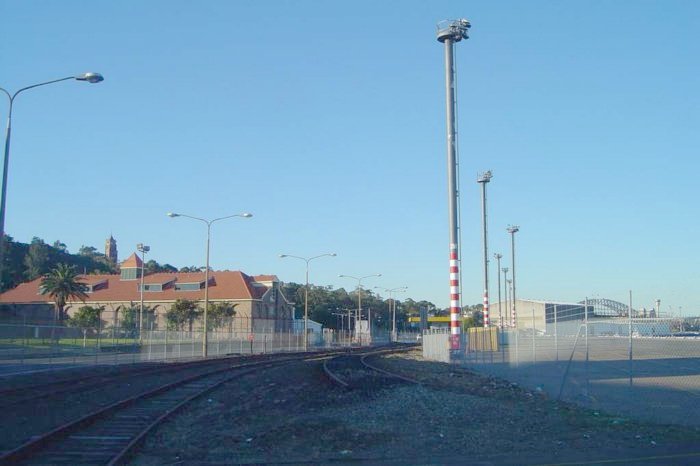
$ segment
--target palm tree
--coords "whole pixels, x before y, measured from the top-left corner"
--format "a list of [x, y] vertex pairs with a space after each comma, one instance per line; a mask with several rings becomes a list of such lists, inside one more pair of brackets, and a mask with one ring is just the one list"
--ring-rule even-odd
[[69, 300], [78, 299], [83, 302], [88, 298], [87, 291], [87, 287], [83, 282], [79, 280], [79, 276], [74, 267], [60, 263], [42, 278], [40, 289], [41, 294], [48, 294], [54, 301], [55, 307], [54, 324], [63, 322], [64, 307]]

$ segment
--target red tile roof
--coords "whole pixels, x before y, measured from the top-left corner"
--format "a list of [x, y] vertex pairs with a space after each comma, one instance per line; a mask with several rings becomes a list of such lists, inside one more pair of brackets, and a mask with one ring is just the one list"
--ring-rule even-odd
[[136, 253], [131, 253], [133, 254], [126, 259], [126, 260], [121, 263], [121, 267], [124, 268], [141, 268], [141, 267], [143, 263]]
[[[251, 277], [239, 271], [210, 271], [209, 300], [248, 300], [261, 298], [268, 289], [266, 286], [254, 285], [256, 281]], [[140, 297], [139, 286], [140, 280], [121, 280], [120, 275], [112, 274], [79, 276], [85, 284], [94, 284], [107, 280], [106, 284], [89, 294], [88, 302], [121, 302], [138, 301]], [[52, 302], [50, 297], [39, 293], [41, 278], [32, 281], [23, 283], [15, 288], [0, 295], [0, 303], [23, 303]], [[144, 291], [144, 301], [173, 301], [179, 298], [198, 300], [204, 299], [204, 290], [183, 291], [175, 290], [173, 286], [169, 286], [162, 291]], [[175, 279], [177, 283], [195, 283], [204, 281], [204, 272], [199, 273], [160, 273], [144, 276], [144, 284], [166, 283]]]
[[278, 277], [275, 275], [256, 275], [252, 277], [253, 279], [259, 282], [272, 282], [279, 281]]

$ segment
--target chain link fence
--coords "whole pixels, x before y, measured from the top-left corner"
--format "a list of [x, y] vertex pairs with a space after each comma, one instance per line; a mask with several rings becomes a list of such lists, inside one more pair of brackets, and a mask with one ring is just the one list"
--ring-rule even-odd
[[[1, 324], [0, 329], [0, 375], [21, 372], [91, 364], [117, 364], [196, 359], [202, 357], [204, 332], [200, 330], [148, 330], [143, 332], [140, 338], [137, 330], [119, 327], [97, 328], [82, 328], [47, 325]], [[304, 351], [304, 335], [289, 330], [285, 331], [251, 332], [215, 330], [207, 333], [207, 357], [218, 357], [234, 354], [254, 354]], [[307, 346], [309, 350], [333, 346], [370, 344], [370, 341], [355, 341], [329, 329], [321, 333], [309, 333]], [[388, 339], [388, 335], [377, 333], [375, 340]]]
[[600, 317], [583, 305], [576, 308], [567, 305], [565, 317], [555, 309], [544, 316], [536, 316], [534, 309], [529, 317], [524, 309], [518, 314], [523, 318], [518, 329], [470, 329], [460, 363], [482, 372], [518, 383], [556, 399], [573, 402], [596, 410], [600, 409], [612, 414], [670, 423], [700, 425], [700, 336], [684, 331], [677, 318], [623, 316], [619, 317]]

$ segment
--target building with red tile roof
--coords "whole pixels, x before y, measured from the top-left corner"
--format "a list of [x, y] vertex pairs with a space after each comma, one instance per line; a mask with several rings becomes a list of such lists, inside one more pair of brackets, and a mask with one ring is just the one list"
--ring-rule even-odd
[[[286, 331], [292, 328], [293, 306], [281, 292], [279, 279], [274, 275], [261, 275], [251, 276], [239, 271], [209, 271], [209, 302], [228, 302], [235, 305], [236, 315], [229, 329], [246, 332]], [[139, 306], [141, 295], [141, 272], [143, 263], [135, 253], [121, 263], [121, 274], [80, 275], [80, 280], [86, 284], [88, 297], [85, 302], [77, 301], [68, 302], [65, 309], [69, 317], [83, 306], [103, 306], [102, 320], [114, 327], [120, 327], [120, 310], [130, 306]], [[165, 314], [177, 299], [197, 300], [203, 308], [205, 272], [145, 274], [143, 278], [143, 294], [144, 306], [155, 310], [154, 328], [166, 329]], [[27, 314], [33, 320], [51, 321], [52, 299], [40, 291], [41, 277], [0, 294], [0, 304], [4, 305], [0, 314], [2, 320], [19, 322], [27, 320]], [[196, 321], [194, 327], [199, 327]]]

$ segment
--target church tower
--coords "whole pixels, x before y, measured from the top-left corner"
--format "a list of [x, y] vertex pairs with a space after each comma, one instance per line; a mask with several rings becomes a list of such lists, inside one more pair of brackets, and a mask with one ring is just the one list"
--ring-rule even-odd
[[107, 259], [111, 262], [116, 265], [118, 262], [118, 255], [116, 241], [111, 235], [106, 241], [105, 246], [105, 255]]

